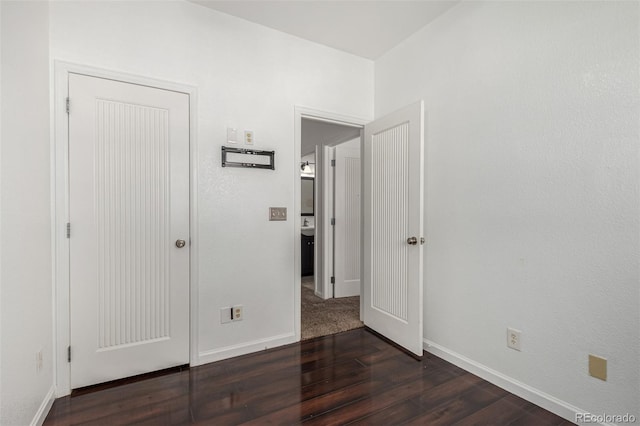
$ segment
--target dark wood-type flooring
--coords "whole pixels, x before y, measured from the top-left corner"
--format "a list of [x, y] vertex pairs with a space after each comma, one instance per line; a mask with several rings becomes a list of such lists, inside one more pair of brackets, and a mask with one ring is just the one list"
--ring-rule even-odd
[[422, 361], [417, 361], [363, 328], [315, 339], [119, 386], [56, 400], [44, 425], [90, 424], [95, 425], [130, 424], [159, 425], [200, 424], [223, 425], [250, 424], [256, 425], [275, 424], [289, 425], [303, 423], [311, 425], [364, 424], [379, 425], [411, 424], [418, 425], [567, 425], [571, 423], [426, 352]]

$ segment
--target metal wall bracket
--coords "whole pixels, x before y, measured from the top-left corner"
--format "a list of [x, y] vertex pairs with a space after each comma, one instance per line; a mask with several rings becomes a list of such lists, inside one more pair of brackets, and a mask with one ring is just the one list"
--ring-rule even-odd
[[[222, 167], [233, 167], [254, 168], [275, 170], [275, 151], [268, 151], [248, 149], [237, 148], [222, 146]], [[258, 163], [251, 161], [251, 156], [262, 156], [268, 158], [268, 163]], [[228, 154], [238, 154], [234, 156], [238, 159], [245, 159], [248, 161], [229, 161], [227, 158]]]

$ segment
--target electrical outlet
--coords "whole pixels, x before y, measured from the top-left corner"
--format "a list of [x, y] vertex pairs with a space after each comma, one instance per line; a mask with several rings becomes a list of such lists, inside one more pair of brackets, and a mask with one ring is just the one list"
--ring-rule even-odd
[[244, 140], [246, 145], [253, 145], [254, 141], [254, 136], [253, 131], [249, 130], [245, 130], [244, 133]]
[[286, 221], [287, 219], [287, 208], [285, 207], [270, 207], [269, 210], [269, 220], [272, 221]]
[[521, 351], [521, 332], [522, 331], [511, 328], [507, 328], [507, 346], [512, 349], [519, 351]]
[[243, 318], [243, 306], [241, 305], [237, 305], [232, 308], [232, 321], [241, 321]]

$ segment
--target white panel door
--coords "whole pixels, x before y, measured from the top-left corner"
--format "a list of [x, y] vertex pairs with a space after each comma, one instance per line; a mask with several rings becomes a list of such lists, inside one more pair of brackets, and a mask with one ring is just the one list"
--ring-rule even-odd
[[71, 109], [69, 117], [70, 282], [71, 387], [76, 388], [189, 363], [189, 97], [182, 93], [75, 74], [69, 76], [69, 94]]
[[423, 103], [419, 102], [371, 123], [365, 126], [365, 138], [363, 146], [363, 166], [364, 192], [363, 196], [364, 270], [364, 324], [419, 356], [423, 354], [423, 291], [422, 287], [423, 265], [422, 245], [423, 229]]
[[335, 146], [335, 184], [334, 198], [335, 224], [334, 228], [335, 236], [335, 281], [334, 294], [336, 298], [341, 297], [358, 296], [360, 292], [361, 241], [360, 237], [361, 223], [361, 182], [360, 141], [358, 140], [353, 143], [349, 142]]

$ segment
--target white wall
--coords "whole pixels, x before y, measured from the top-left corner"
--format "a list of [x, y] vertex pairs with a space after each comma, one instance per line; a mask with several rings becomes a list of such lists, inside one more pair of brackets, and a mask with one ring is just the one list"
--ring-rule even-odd
[[[2, 53], [3, 49], [2, 40], [2, 27], [3, 29], [2, 20], [2, 7], [0, 4], [0, 241], [2, 240], [2, 196], [1, 198], [2, 190], [2, 175], [1, 171], [2, 157], [2, 123], [3, 119], [2, 108], [2, 101], [3, 96], [2, 87]], [[2, 348], [2, 290], [2, 244], [0, 243], [0, 348]], [[0, 401], [3, 401], [2, 372], [2, 350], [0, 350]], [[2, 419], [3, 411], [1, 402], [0, 405], [0, 420]]]
[[[638, 2], [462, 2], [375, 62], [376, 117], [424, 97], [427, 117], [426, 134], [426, 212], [425, 336], [429, 341], [574, 406], [596, 413], [639, 413], [640, 390], [639, 225], [639, 17]], [[587, 375], [587, 353], [594, 353], [609, 359], [608, 382]], [[522, 353], [506, 349], [506, 326], [522, 329]]]
[[[181, 1], [137, 2], [52, 2], [51, 7], [51, 58], [198, 86], [197, 128], [199, 241], [199, 281], [200, 287], [199, 352], [204, 362], [242, 352], [248, 348], [259, 349], [294, 339], [294, 246], [299, 243], [299, 230], [294, 230], [294, 181], [299, 178], [299, 158], [294, 158], [294, 104], [348, 115], [368, 117], [373, 116], [373, 62], [362, 59], [193, 4]], [[224, 168], [220, 167], [220, 147], [226, 141], [226, 126], [254, 131], [256, 149], [275, 150], [276, 171]], [[242, 322], [220, 325], [218, 309], [232, 304], [244, 304], [245, 318]], [[290, 220], [284, 222], [267, 221], [269, 206], [287, 206]]]
[[[0, 221], [2, 236], [0, 243], [0, 280], [2, 289], [0, 331], [2, 338], [0, 376], [0, 386], [3, 391], [0, 400], [0, 425], [21, 425], [30, 423], [52, 394], [53, 374], [51, 232], [49, 105], [49, 10], [47, 2], [15, 2], [1, 1], [0, 5], [1, 15], [1, 106], [0, 183], [2, 211]], [[35, 355], [39, 350], [43, 352], [43, 368], [36, 372]]]

